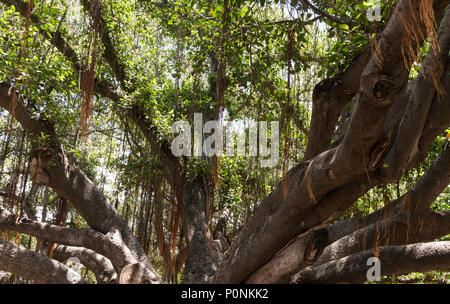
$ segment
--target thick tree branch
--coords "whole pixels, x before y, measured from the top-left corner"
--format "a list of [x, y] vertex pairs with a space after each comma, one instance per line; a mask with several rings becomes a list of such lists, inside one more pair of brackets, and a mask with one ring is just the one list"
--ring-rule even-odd
[[[357, 181], [363, 174], [378, 168], [379, 154], [383, 154], [384, 142], [388, 136], [383, 133], [384, 116], [402, 91], [407, 82], [409, 71], [404, 65], [401, 53], [401, 40], [410, 34], [401, 20], [401, 14], [409, 13], [408, 17], [419, 21], [419, 0], [401, 0], [377, 42], [377, 53], [372, 55], [361, 76], [361, 84], [360, 93], [346, 135], [340, 145], [322, 153], [310, 160], [296, 166], [288, 172], [286, 180], [289, 193], [285, 196], [280, 185], [268, 196], [256, 210], [254, 215], [241, 232], [226, 254], [215, 276], [214, 282], [227, 283], [242, 283], [247, 277], [271, 259], [273, 255], [281, 249], [296, 236], [321, 226], [325, 222], [319, 222], [314, 225], [304, 225], [313, 208], [326, 198], [327, 194], [352, 181]], [[334, 208], [330, 208], [320, 216], [323, 218], [333, 218], [334, 214], [330, 213], [349, 201], [343, 200], [334, 204]], [[423, 22], [418, 21], [418, 27], [423, 26]], [[363, 180], [360, 185], [366, 182]]]
[[[407, 274], [413, 272], [426, 272], [434, 270], [446, 271], [450, 270], [450, 241], [442, 242], [423, 243], [399, 246], [389, 246], [379, 248], [379, 258], [381, 265], [381, 276]], [[305, 270], [293, 277], [292, 282], [297, 283], [363, 283], [367, 280], [367, 272], [370, 266], [366, 265], [367, 260], [373, 256], [373, 250], [368, 250], [347, 257], [324, 264], [314, 268]]]
[[[183, 175], [178, 159], [174, 157], [169, 148], [168, 144], [162, 141], [162, 137], [156, 126], [155, 127], [151, 120], [146, 118], [144, 108], [135, 103], [126, 113], [127, 117], [134, 121], [151, 146], [153, 153], [160, 159], [163, 172], [168, 181], [174, 189], [183, 187]], [[101, 14], [102, 6], [99, 0], [87, 1], [89, 0], [81, 0], [83, 5], [90, 15], [93, 21], [96, 31], [100, 33], [101, 39], [105, 49], [103, 56], [115, 75], [119, 80], [128, 93], [132, 93], [132, 89], [127, 86], [125, 67], [119, 60], [116, 54], [115, 48], [111, 40], [112, 36], [106, 25], [105, 21]], [[108, 89], [106, 87], [99, 91], [104, 97], [111, 96], [111, 92], [103, 92]], [[112, 100], [117, 103], [119, 98], [113, 96]]]
[[342, 110], [351, 100], [356, 94], [358, 90], [360, 82], [360, 77], [363, 70], [369, 59], [370, 51], [368, 50], [359, 55], [346, 71], [338, 75], [333, 78], [324, 80], [315, 86], [313, 94], [313, 105], [310, 129], [308, 133], [308, 144], [304, 159], [306, 160], [310, 159], [325, 150], [330, 145], [339, 116]]
[[32, 280], [39, 283], [58, 284], [74, 284], [87, 283], [78, 273], [58, 262], [49, 258], [22, 247], [18, 247], [12, 244], [2, 240], [0, 240], [0, 269], [16, 274], [28, 280]]
[[50, 242], [64, 245], [88, 248], [109, 258], [118, 271], [128, 265], [136, 263], [135, 259], [129, 251], [127, 246], [118, 238], [112, 232], [105, 235], [92, 229], [78, 229], [64, 228], [60, 226], [47, 224], [23, 218], [18, 219], [16, 215], [4, 209], [0, 209], [0, 229], [11, 230], [31, 235]]
[[[355, 218], [342, 221], [327, 228], [329, 235], [329, 245], [317, 261], [312, 265], [320, 265], [330, 260], [340, 258], [373, 247], [376, 229], [380, 231], [381, 237], [379, 241], [379, 246], [391, 244], [401, 244], [426, 241], [432, 240], [450, 232], [450, 222], [446, 225], [438, 224], [434, 215], [425, 210], [446, 187], [450, 181], [450, 148], [446, 148], [435, 161], [428, 171], [422, 176], [411, 191], [400, 198], [390, 203], [385, 207], [366, 217]], [[277, 253], [270, 261], [255, 272], [246, 282], [251, 283], [287, 283], [291, 275], [305, 267], [303, 253], [313, 234], [302, 234], [290, 242], [290, 244]], [[344, 191], [348, 193], [359, 193], [356, 191]]]
[[429, 147], [437, 136], [441, 135], [450, 125], [450, 57], [448, 57], [445, 72], [444, 70], [444, 75], [441, 81], [441, 85], [444, 91], [444, 97], [436, 96], [431, 106], [425, 126], [424, 130], [419, 142], [419, 151], [416, 155], [413, 164], [417, 163], [423, 160], [426, 156]]
[[[431, 46], [418, 77], [413, 81], [409, 100], [392, 146], [384, 161], [387, 166], [382, 167], [382, 174], [391, 176], [398, 172], [403, 174], [407, 164], [412, 161], [419, 148], [418, 144], [424, 130], [424, 128], [437, 88], [444, 72], [448, 54], [450, 49], [450, 10], [447, 11], [440, 25], [438, 36], [438, 47]], [[442, 94], [438, 91], [438, 95]]]
[[411, 198], [413, 202], [413, 207], [424, 210], [428, 209], [435, 199], [447, 186], [450, 182], [450, 146], [446, 145], [443, 150], [428, 170], [425, 175], [420, 178], [412, 192]]
[[63, 263], [71, 258], [75, 258], [79, 259], [80, 263], [93, 272], [96, 278], [98, 284], [104, 284], [117, 283], [117, 275], [112, 264], [111, 264], [110, 260], [92, 250], [86, 248], [58, 245], [55, 249], [53, 253], [53, 257], [54, 259]]
[[[167, 147], [159, 142], [162, 137], [157, 129], [152, 122], [145, 118], [145, 111], [139, 106], [135, 105], [131, 110], [127, 111], [127, 116], [137, 124], [150, 144], [154, 153], [158, 156], [163, 167], [163, 171], [169, 182], [173, 186], [180, 186], [182, 174], [179, 171], [178, 160], [174, 157]], [[85, 0], [81, 0], [86, 4], [89, 12], [93, 18], [94, 24], [101, 35], [103, 43], [106, 49], [104, 56], [106, 61], [110, 66], [114, 74], [121, 82], [124, 88], [131, 92], [126, 83], [126, 75], [125, 68], [118, 58], [114, 49], [110, 36], [111, 36], [101, 15], [101, 5], [98, 0], [92, 2], [88, 5]], [[75, 52], [66, 42], [59, 31], [54, 32], [50, 37], [45, 31], [43, 35], [51, 44], [55, 46], [68, 61], [72, 63], [75, 70], [79, 73], [81, 72], [81, 66], [78, 57]], [[96, 93], [119, 104], [127, 97], [112, 85], [112, 84], [96, 79], [94, 89]], [[20, 0], [0, 0], [2, 2], [8, 5], [13, 5], [17, 7], [22, 16], [26, 17], [27, 9], [28, 4]], [[40, 20], [35, 14], [31, 14], [31, 21], [40, 29]]]
[[329, 261], [336, 260], [351, 255], [369, 248], [374, 248], [376, 238], [379, 246], [396, 245], [401, 245], [419, 242], [426, 242], [441, 238], [450, 232], [450, 222], [444, 223], [440, 219], [445, 218], [445, 215], [432, 213], [422, 214], [412, 219], [412, 215], [407, 214], [405, 209], [405, 213], [386, 219], [382, 219], [377, 222], [362, 228], [333, 243], [324, 250], [323, 254], [311, 268], [314, 268]]
[[[326, 248], [323, 254], [315, 264], [319, 265], [329, 260], [340, 258], [374, 246], [377, 229], [379, 233], [379, 245], [404, 244], [415, 242], [429, 241], [450, 233], [450, 222], [445, 223], [441, 220], [448, 214], [430, 213], [428, 208], [435, 199], [447, 186], [450, 182], [450, 147], [446, 147], [428, 170], [417, 182], [412, 190], [383, 208], [368, 216], [360, 218], [356, 221], [352, 219], [338, 223], [329, 227], [330, 235], [337, 234], [341, 236], [343, 232], [348, 231], [348, 235], [341, 238]], [[357, 222], [361, 224], [370, 224], [352, 233]]]

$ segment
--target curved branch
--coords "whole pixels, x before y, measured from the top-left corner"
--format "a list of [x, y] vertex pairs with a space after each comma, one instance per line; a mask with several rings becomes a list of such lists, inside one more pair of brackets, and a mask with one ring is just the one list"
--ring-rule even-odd
[[413, 162], [415, 164], [423, 160], [425, 157], [429, 147], [437, 136], [441, 135], [450, 125], [450, 58], [448, 56], [444, 75], [441, 81], [441, 85], [444, 91], [444, 97], [436, 96], [434, 99], [429, 112], [423, 133], [418, 144], [419, 148], [419, 152], [417, 153]]
[[[177, 186], [182, 185], [180, 167], [177, 160], [171, 153], [166, 145], [160, 143], [161, 136], [158, 130], [151, 121], [145, 118], [144, 110], [136, 104], [130, 110], [126, 111], [128, 118], [134, 121], [150, 144], [153, 152], [157, 155], [161, 162], [164, 173], [169, 183]], [[101, 3], [97, 0], [93, 1], [89, 4], [82, 0], [93, 19], [97, 30], [101, 35], [103, 44], [107, 50], [103, 55], [106, 61], [110, 66], [114, 74], [121, 82], [122, 86], [131, 92], [131, 88], [127, 88], [125, 68], [118, 58], [112, 44], [110, 34], [100, 13], [101, 9]], [[59, 31], [54, 32], [51, 36], [42, 29], [44, 38], [57, 48], [66, 59], [73, 64], [74, 69], [79, 73], [81, 72], [81, 66], [78, 57], [73, 49], [66, 42]], [[118, 105], [126, 96], [119, 91], [111, 84], [106, 81], [95, 78], [94, 92], [106, 98], [111, 100]], [[26, 17], [28, 4], [21, 0], [0, 0], [0, 2], [17, 7], [22, 16]], [[35, 14], [31, 14], [31, 20], [40, 30], [40, 20]]]
[[[142, 133], [149, 143], [153, 152], [161, 161], [163, 172], [166, 178], [171, 185], [175, 189], [182, 187], [183, 183], [181, 168], [177, 158], [175, 158], [169, 149], [169, 145], [161, 141], [162, 137], [158, 129], [151, 120], [146, 118], [144, 108], [137, 104], [134, 104], [131, 109], [126, 110], [126, 115], [138, 126]], [[101, 14], [102, 6], [99, 0], [82, 0], [83, 6], [89, 13], [93, 21], [95, 29], [100, 33], [101, 39], [105, 49], [103, 56], [115, 75], [119, 80], [123, 87], [127, 89], [127, 92], [132, 93], [132, 89], [127, 86], [126, 79], [126, 75], [125, 66], [119, 60], [112, 42], [112, 34], [108, 29], [105, 21]], [[118, 104], [120, 97], [114, 95], [110, 86], [97, 91], [103, 94], [104, 97], [110, 96], [110, 98]]]
[[313, 105], [310, 129], [308, 133], [308, 144], [304, 159], [307, 160], [322, 152], [330, 145], [339, 116], [342, 110], [351, 100], [357, 92], [359, 87], [361, 74], [369, 59], [370, 51], [366, 50], [357, 57], [347, 70], [331, 79], [325, 79], [316, 85], [313, 92]]
[[119, 60], [108, 30], [106, 22], [101, 13], [103, 6], [99, 0], [81, 0], [83, 6], [88, 12], [92, 18], [95, 30], [100, 34], [101, 40], [105, 48], [103, 56], [108, 64], [112, 69], [114, 73], [122, 85], [126, 88], [126, 73], [125, 68]]
[[[283, 195], [283, 187], [279, 184], [276, 188], [262, 203], [256, 210], [252, 218], [246, 225], [228, 251], [213, 280], [217, 283], [240, 283], [244, 281], [260, 267], [266, 263], [280, 250], [295, 237], [317, 227], [306, 224], [313, 209], [331, 193], [343, 186], [359, 179], [363, 173], [367, 174], [368, 166], [364, 161], [367, 155], [372, 155], [372, 151], [384, 146], [382, 140], [387, 136], [383, 132], [384, 116], [402, 91], [408, 79], [409, 69], [403, 65], [401, 53], [401, 40], [410, 34], [400, 19], [405, 10], [418, 20], [418, 13], [419, 0], [401, 0], [380, 37], [378, 53], [372, 55], [361, 75], [361, 84], [360, 93], [346, 134], [341, 144], [322, 153], [309, 160], [294, 167], [289, 171], [286, 178], [288, 194]], [[325, 209], [320, 215], [325, 221], [314, 224], [318, 226], [325, 224], [327, 219], [334, 217], [334, 212], [350, 201], [343, 200]], [[362, 178], [359, 183], [360, 188], [367, 180]], [[375, 55], [383, 57], [381, 62]], [[422, 26], [424, 22], [419, 22], [418, 27]], [[359, 186], [355, 182], [354, 187]]]
[[57, 284], [74, 284], [87, 283], [80, 275], [71, 269], [60, 263], [45, 256], [36, 253], [23, 247], [19, 247], [0, 239], [0, 269], [16, 274], [26, 279], [35, 281], [40, 283]]
[[[446, 271], [450, 270], [450, 241], [442, 242], [423, 243], [399, 246], [389, 246], [379, 248], [379, 260], [381, 264], [381, 276], [407, 274], [413, 272], [426, 272], [434, 270]], [[373, 257], [373, 250], [367, 250], [350, 256], [324, 264], [311, 269], [305, 269], [293, 277], [292, 283], [364, 283], [367, 279], [367, 272], [370, 268], [366, 264], [369, 258]]]
[[120, 240], [114, 240], [114, 236], [110, 234], [105, 235], [92, 229], [78, 229], [64, 228], [60, 226], [47, 224], [23, 218], [17, 219], [17, 216], [6, 210], [0, 208], [0, 229], [12, 230], [31, 235], [50, 242], [72, 246], [89, 248], [109, 258], [117, 270], [123, 269], [126, 265], [136, 263], [136, 261], [129, 251], [127, 246]]
[[[430, 168], [418, 181], [413, 189], [399, 199], [392, 201], [383, 208], [365, 217], [348, 219], [335, 224], [328, 227], [329, 239], [329, 244], [314, 265], [319, 265], [331, 260], [340, 258], [368, 248], [372, 248], [376, 234], [375, 230], [381, 230], [381, 237], [378, 245], [401, 244], [416, 242], [429, 241], [446, 234], [450, 231], [450, 222], [446, 224], [438, 223], [438, 218], [435, 214], [431, 214], [426, 209], [446, 187], [450, 181], [450, 147], [447, 147], [438, 157]], [[303, 253], [310, 239], [310, 234], [302, 234], [293, 240], [273, 257], [270, 261], [259, 269], [247, 279], [246, 283], [274, 283], [287, 282], [292, 274], [306, 267], [303, 260]], [[356, 189], [351, 191], [343, 191], [348, 197], [351, 192], [355, 197], [361, 195]], [[333, 202], [339, 201], [337, 196], [327, 198]], [[360, 228], [363, 223], [370, 226]], [[382, 219], [374, 224], [378, 219]]]
[[92, 250], [86, 248], [58, 245], [53, 252], [53, 258], [58, 261], [64, 262], [73, 257], [78, 258], [82, 264], [93, 272], [96, 278], [98, 284], [103, 284], [117, 283], [117, 275], [112, 264], [111, 264], [110, 260]]

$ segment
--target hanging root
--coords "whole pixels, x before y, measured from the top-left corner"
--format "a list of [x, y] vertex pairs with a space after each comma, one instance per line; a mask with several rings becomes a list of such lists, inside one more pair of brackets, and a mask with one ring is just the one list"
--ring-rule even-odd
[[[436, 31], [437, 25], [433, 8], [433, 0], [421, 0], [420, 3], [420, 14], [421, 18], [425, 25], [426, 31], [429, 38], [430, 44], [430, 52], [433, 52], [433, 55], [438, 57], [441, 50], [438, 42], [437, 35]], [[445, 92], [444, 91], [440, 83], [440, 79], [443, 72], [443, 66], [439, 60], [433, 60], [431, 63], [431, 79], [433, 84], [436, 89], [439, 96], [443, 96]]]
[[[406, 35], [403, 36], [401, 44], [401, 53], [403, 57], [404, 63], [406, 68], [409, 69], [417, 59], [417, 55], [419, 52], [421, 45], [421, 41], [425, 38], [425, 34], [413, 8], [410, 0], [408, 0], [408, 9], [404, 11], [400, 12], [399, 16], [402, 23], [405, 29]], [[432, 2], [432, 0], [424, 0], [421, 2]], [[425, 8], [420, 8], [420, 11], [425, 10]], [[424, 6], [420, 3], [420, 7]], [[423, 24], [426, 24], [425, 20]], [[425, 30], [428, 31], [428, 28]]]
[[82, 70], [81, 75], [80, 87], [82, 94], [82, 101], [80, 117], [81, 120], [80, 125], [82, 132], [82, 137], [87, 137], [87, 131], [89, 124], [90, 117], [92, 116], [93, 110], [93, 101], [95, 78], [95, 69], [97, 54], [97, 39], [95, 31], [93, 37], [94, 44], [91, 51], [91, 40], [89, 44], [87, 51], [86, 61]]
[[372, 48], [372, 53], [373, 51], [375, 61], [379, 69], [381, 70], [382, 68], [383, 59], [378, 39], [380, 37], [375, 36], [373, 41]]
[[[421, 0], [419, 3], [419, 13], [417, 17], [415, 13], [410, 1], [408, 0], [408, 9], [404, 12], [400, 13], [400, 19], [405, 28], [407, 35], [403, 36], [402, 41], [401, 54], [402, 54], [405, 66], [408, 69], [416, 62], [420, 64], [422, 59], [418, 56], [421, 46], [421, 41], [428, 37], [430, 46], [429, 52], [433, 52], [433, 55], [438, 56], [440, 49], [437, 38], [436, 30], [437, 26], [433, 6], [433, 0]], [[431, 80], [437, 91], [440, 96], [444, 95], [444, 91], [440, 83], [440, 75], [442, 75], [442, 66], [438, 60], [431, 61], [431, 69], [430, 74]], [[426, 79], [427, 77], [421, 68], [421, 75]]]

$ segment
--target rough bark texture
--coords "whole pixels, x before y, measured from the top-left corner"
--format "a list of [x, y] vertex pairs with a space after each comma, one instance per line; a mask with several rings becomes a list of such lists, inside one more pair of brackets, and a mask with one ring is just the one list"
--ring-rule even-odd
[[84, 248], [70, 246], [58, 245], [55, 249], [53, 253], [53, 258], [58, 261], [64, 262], [71, 258], [75, 258], [79, 259], [80, 263], [93, 272], [96, 278], [98, 284], [106, 284], [117, 283], [118, 278], [113, 266], [108, 259], [92, 250]]
[[[447, 147], [435, 161], [428, 171], [418, 181], [414, 188], [406, 194], [375, 213], [365, 217], [343, 221], [328, 227], [329, 239], [329, 245], [318, 260], [313, 265], [317, 265], [371, 248], [378, 236], [379, 246], [390, 245], [399, 245], [416, 242], [430, 241], [446, 235], [450, 230], [450, 223], [444, 225], [438, 220], [438, 214], [430, 213], [429, 206], [435, 199], [447, 186], [450, 182], [450, 148]], [[251, 283], [287, 283], [292, 275], [307, 266], [303, 260], [303, 253], [311, 238], [311, 233], [305, 236], [297, 238], [275, 255], [270, 261], [255, 272], [246, 282]], [[359, 230], [357, 225], [364, 225]]]
[[[360, 82], [360, 76], [369, 59], [370, 51], [366, 50], [365, 52], [358, 56], [349, 68], [344, 72], [331, 79], [325, 79], [315, 86], [313, 94], [313, 105], [311, 123], [308, 139], [308, 146], [305, 155], [305, 159], [309, 159], [324, 151], [330, 145], [339, 116], [343, 108], [348, 104], [358, 91]], [[320, 134], [323, 136], [314, 136]]]
[[32, 280], [38, 283], [61, 284], [74, 284], [87, 283], [77, 272], [56, 261], [27, 249], [13, 245], [13, 244], [0, 240], [0, 269], [17, 274], [26, 279]]
[[205, 283], [214, 273], [212, 266], [212, 237], [207, 223], [205, 214], [206, 204], [206, 199], [205, 186], [201, 177], [191, 181], [186, 182], [184, 194], [183, 198], [184, 206], [183, 222], [186, 242], [187, 246], [187, 258], [185, 262], [184, 275], [183, 283]]
[[[379, 259], [381, 263], [381, 276], [407, 274], [411, 272], [426, 272], [434, 270], [446, 271], [450, 270], [450, 241], [445, 242], [441, 242], [414, 244], [401, 246], [389, 246], [379, 248]], [[303, 271], [293, 278], [293, 283], [364, 283], [367, 279], [367, 272], [369, 268], [366, 264], [366, 261], [373, 256], [373, 250], [368, 250], [363, 252], [318, 266], [310, 270]]]
[[92, 229], [75, 229], [65, 228], [55, 225], [51, 225], [42, 223], [24, 218], [18, 218], [13, 214], [4, 209], [0, 209], [0, 229], [12, 230], [38, 237], [40, 239], [54, 243], [65, 245], [88, 248], [110, 259], [117, 271], [119, 271], [129, 264], [134, 264], [136, 261], [131, 252], [123, 242], [117, 233], [107, 233], [106, 235]]

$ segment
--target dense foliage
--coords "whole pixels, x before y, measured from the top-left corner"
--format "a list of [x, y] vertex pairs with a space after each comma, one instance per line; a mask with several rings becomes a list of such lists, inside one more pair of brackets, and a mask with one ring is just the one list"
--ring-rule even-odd
[[[320, 80], [337, 75], [346, 69], [354, 59], [372, 43], [389, 18], [397, 0], [382, 1], [382, 15], [380, 21], [370, 22], [365, 14], [373, 3], [363, 1], [333, 0], [314, 1], [315, 7], [334, 18], [324, 18], [302, 1], [261, 0], [257, 1], [228, 0], [214, 1], [198, 0], [154, 1], [134, 0], [102, 1], [101, 15], [111, 36], [111, 44], [106, 46], [82, 0], [33, 1], [32, 17], [24, 18], [15, 6], [4, 0], [0, 8], [0, 80], [13, 85], [32, 102], [32, 107], [53, 125], [70, 160], [103, 191], [129, 225], [157, 270], [164, 280], [179, 282], [182, 273], [185, 242], [175, 190], [163, 177], [161, 163], [137, 125], [128, 119], [125, 112], [138, 105], [157, 127], [160, 142], [170, 143], [174, 136], [171, 131], [172, 124], [179, 120], [193, 121], [194, 113], [202, 113], [206, 120], [215, 120], [220, 113], [226, 121], [280, 121], [280, 160], [275, 168], [260, 168], [259, 157], [188, 157], [181, 162], [189, 177], [204, 176], [207, 188], [207, 222], [212, 229], [222, 216], [228, 220], [227, 237], [232, 241], [247, 222], [260, 202], [284, 179], [287, 171], [303, 159], [307, 143], [314, 87]], [[44, 134], [40, 137], [30, 136], [8, 112], [0, 111], [0, 206], [22, 216], [28, 203], [40, 221], [55, 224], [62, 209], [63, 199], [49, 187], [34, 185], [29, 175], [32, 151], [47, 141]], [[408, 172], [396, 183], [378, 186], [367, 192], [340, 219], [369, 214], [406, 193], [429, 167], [448, 142], [448, 131], [436, 139], [427, 158], [419, 167]], [[93, 91], [93, 96], [89, 96], [89, 85], [93, 85], [103, 82], [113, 85], [125, 97], [115, 103]], [[56, 35], [61, 35], [80, 60], [81, 66], [77, 69], [50, 41]], [[3, 238], [32, 249], [40, 247], [39, 239], [7, 230]], [[61, 225], [74, 228], [89, 227], [83, 219], [70, 205]], [[446, 188], [432, 205], [432, 209], [441, 211], [450, 209], [450, 187]], [[411, 69], [411, 79], [417, 76], [421, 58], [428, 52], [428, 45], [421, 48], [422, 55]], [[108, 54], [114, 54], [116, 72], [107, 61]], [[432, 273], [433, 280], [441, 281], [445, 273]], [[88, 279], [95, 282], [95, 277], [86, 270]], [[343, 111], [351, 112], [354, 100]]]

